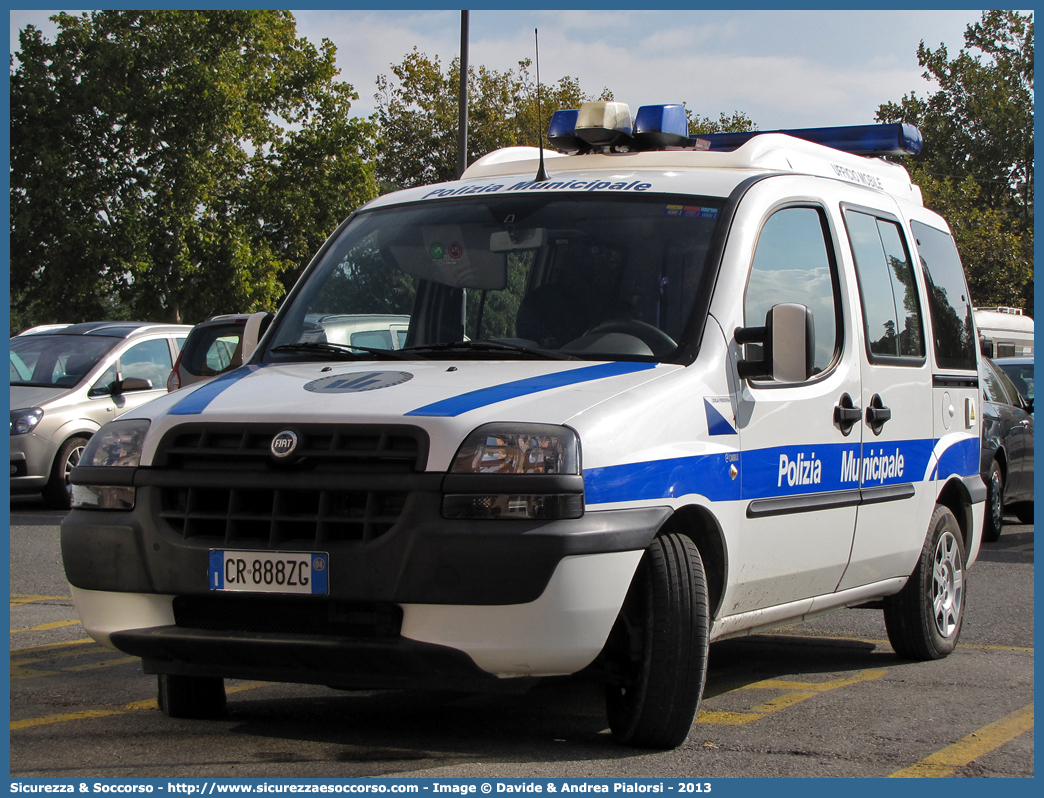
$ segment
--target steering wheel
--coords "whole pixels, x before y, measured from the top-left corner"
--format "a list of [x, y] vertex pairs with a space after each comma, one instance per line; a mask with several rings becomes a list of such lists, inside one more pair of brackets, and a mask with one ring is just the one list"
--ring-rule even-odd
[[586, 331], [584, 335], [592, 335], [614, 333], [626, 334], [639, 339], [648, 346], [655, 356], [661, 358], [670, 355], [677, 347], [677, 343], [668, 335], [653, 325], [634, 319], [621, 318], [603, 322]]

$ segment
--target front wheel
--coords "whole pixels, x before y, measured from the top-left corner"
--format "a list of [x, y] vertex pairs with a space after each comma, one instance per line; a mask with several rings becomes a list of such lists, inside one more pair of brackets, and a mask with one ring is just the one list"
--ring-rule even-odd
[[998, 462], [993, 459], [986, 481], [987, 494], [986, 509], [986, 516], [983, 529], [983, 541], [989, 543], [996, 542], [1002, 533], [1004, 512], [1003, 497], [1004, 479]]
[[158, 704], [161, 711], [169, 717], [178, 718], [206, 719], [216, 717], [224, 711], [226, 703], [226, 696], [223, 679], [219, 677], [200, 677], [159, 674], [158, 679]]
[[71, 508], [71, 486], [70, 479], [72, 471], [78, 463], [89, 439], [84, 436], [74, 436], [63, 443], [59, 450], [52, 467], [50, 477], [42, 492], [44, 501], [47, 506], [54, 509], [67, 510]]
[[902, 590], [884, 600], [884, 617], [890, 643], [898, 655], [911, 659], [930, 660], [946, 657], [956, 646], [961, 631], [965, 601], [965, 552], [961, 532], [953, 513], [945, 506], [937, 506], [933, 514], [928, 533], [917, 567]]
[[646, 549], [606, 647], [609, 682], [606, 687], [607, 718], [615, 742], [647, 748], [675, 748], [685, 741], [699, 708], [706, 677], [709, 648], [709, 616], [706, 578], [699, 551], [689, 538], [675, 534], [661, 535]]

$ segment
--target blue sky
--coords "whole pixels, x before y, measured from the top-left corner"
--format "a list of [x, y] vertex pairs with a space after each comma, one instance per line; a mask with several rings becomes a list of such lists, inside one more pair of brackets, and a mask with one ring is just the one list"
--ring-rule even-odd
[[[915, 54], [920, 40], [933, 48], [943, 42], [954, 55], [961, 47], [966, 26], [982, 17], [980, 11], [962, 10], [861, 11], [709, 10], [632, 11], [626, 10], [505, 11], [471, 10], [470, 62], [501, 70], [516, 68], [518, 60], [533, 57], [533, 28], [540, 30], [541, 77], [546, 84], [568, 74], [579, 79], [582, 89], [596, 95], [605, 87], [634, 110], [641, 104], [682, 101], [700, 116], [743, 111], [762, 129], [871, 123], [880, 103], [898, 100], [912, 89], [923, 95], [932, 89], [922, 78]], [[336, 44], [342, 76], [361, 96], [355, 107], [362, 116], [374, 110], [375, 79], [414, 47], [446, 63], [459, 54], [461, 12], [415, 9], [395, 11], [339, 10], [295, 11], [299, 33], [318, 43], [325, 36]], [[54, 11], [10, 11], [12, 53], [17, 50], [17, 31], [32, 22], [52, 36], [55, 28], [46, 20]]]

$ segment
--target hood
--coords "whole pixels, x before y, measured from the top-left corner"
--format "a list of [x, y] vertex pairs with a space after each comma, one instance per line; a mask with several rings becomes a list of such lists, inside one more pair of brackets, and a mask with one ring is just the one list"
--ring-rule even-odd
[[48, 387], [11, 385], [10, 390], [10, 410], [42, 406], [61, 397], [71, 392], [68, 388], [56, 388]]
[[246, 366], [186, 391], [178, 391], [126, 415], [153, 418], [153, 426], [142, 462], [151, 461], [151, 450], [165, 430], [178, 424], [198, 422], [238, 422], [296, 424], [315, 423], [407, 424], [427, 429], [431, 442], [429, 468], [444, 468], [467, 432], [484, 423], [503, 421], [568, 424], [570, 419], [620, 393], [681, 368], [677, 365], [629, 362], [551, 361], [437, 361], [356, 362], [348, 364], [311, 363], [307, 364]]

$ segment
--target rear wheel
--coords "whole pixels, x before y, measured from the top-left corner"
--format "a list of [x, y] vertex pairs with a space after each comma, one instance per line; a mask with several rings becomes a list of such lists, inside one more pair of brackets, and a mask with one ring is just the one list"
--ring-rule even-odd
[[683, 744], [698, 712], [706, 677], [709, 646], [709, 618], [706, 579], [699, 551], [688, 537], [669, 533], [657, 538], [646, 550], [606, 647], [609, 682], [606, 687], [606, 707], [610, 729], [616, 742], [639, 747], [673, 748]]
[[63, 443], [59, 450], [52, 467], [49, 480], [42, 493], [45, 504], [49, 507], [55, 509], [69, 509], [71, 505], [71, 489], [70, 476], [73, 469], [78, 463], [89, 438], [84, 436], [74, 436]]
[[965, 551], [960, 529], [952, 512], [947, 507], [937, 506], [933, 514], [928, 534], [917, 566], [904, 588], [898, 594], [885, 598], [884, 617], [890, 643], [898, 655], [911, 659], [930, 660], [946, 657], [955, 647], [962, 627], [965, 598]]
[[167, 717], [202, 719], [215, 717], [223, 713], [226, 703], [226, 696], [223, 679], [218, 677], [200, 677], [159, 674], [158, 679], [158, 703], [161, 710]]
[[992, 543], [998, 540], [1002, 532], [1004, 511], [1003, 498], [1004, 479], [998, 462], [993, 459], [986, 481], [987, 494], [986, 509], [986, 516], [983, 529], [983, 541]]

